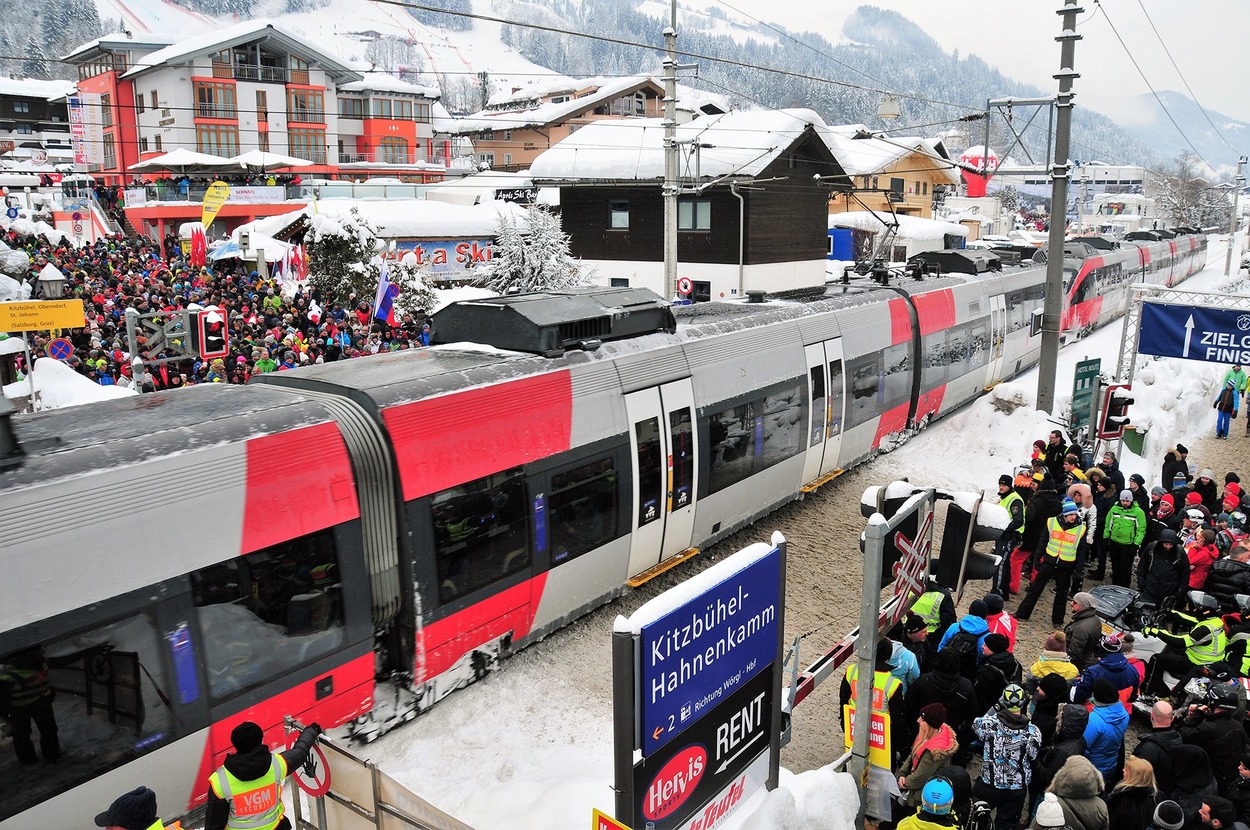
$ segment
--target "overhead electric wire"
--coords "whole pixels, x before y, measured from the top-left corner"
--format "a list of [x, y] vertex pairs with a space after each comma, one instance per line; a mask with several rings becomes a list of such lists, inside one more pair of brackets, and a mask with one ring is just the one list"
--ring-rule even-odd
[[1100, 0], [1094, 0], [1096, 7], [1102, 11], [1103, 16], [1137, 72], [1150, 91], [1169, 120], [1198, 159], [1209, 169], [1213, 171], [1217, 169], [1209, 163], [1197, 149], [1163, 102], [1162, 98], [1150, 82], [1141, 68], [1138, 62], [1111, 20]]
[[1138, 0], [1138, 4], [1164, 50], [1194, 103], [1196, 104], [1208, 123], [1227, 147], [1235, 152], [1241, 152], [1232, 146], [1221, 131], [1210, 118], [1205, 107], [1201, 104], [1175, 60], [1146, 9], [1142, 0]]

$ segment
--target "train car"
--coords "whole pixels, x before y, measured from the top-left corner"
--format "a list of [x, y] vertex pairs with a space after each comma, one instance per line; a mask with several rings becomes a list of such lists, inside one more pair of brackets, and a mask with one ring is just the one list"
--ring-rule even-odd
[[65, 753], [60, 765], [30, 768], [5, 754], [0, 771], [19, 784], [0, 793], [0, 828], [70, 826], [86, 804], [102, 804], [139, 782], [153, 786], [167, 815], [202, 804], [208, 775], [228, 750], [230, 729], [245, 717], [259, 721], [275, 745], [284, 713], [329, 726], [349, 722], [365, 741], [490, 672], [501, 659], [802, 494], [803, 487], [897, 445], [920, 428], [1036, 362], [1041, 342], [1030, 324], [1041, 304], [1044, 267], [881, 284], [865, 279], [829, 286], [820, 297], [770, 303], [704, 303], [675, 310], [645, 291], [598, 288], [461, 303], [435, 315], [436, 341], [471, 340], [264, 375], [245, 387], [209, 385], [13, 419], [21, 454], [0, 469], [6, 509], [0, 516], [8, 578], [0, 584], [0, 662], [35, 649], [49, 661]]
[[1176, 285], [1201, 270], [1206, 264], [1207, 238], [1200, 234], [1181, 234], [1173, 238], [1156, 241], [1139, 240], [1122, 242], [1120, 247], [1112, 250], [1097, 250], [1080, 242], [1075, 246], [1074, 257], [1064, 256], [1064, 307], [1061, 328], [1081, 336], [1123, 314], [1127, 307], [1130, 285], [1141, 282], [1169, 286]]

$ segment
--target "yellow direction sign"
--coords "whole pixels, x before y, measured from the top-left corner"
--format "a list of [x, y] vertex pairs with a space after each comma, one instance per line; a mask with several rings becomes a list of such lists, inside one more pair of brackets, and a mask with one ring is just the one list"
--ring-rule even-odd
[[628, 826], [616, 820], [597, 809], [592, 809], [592, 830], [631, 830]]
[[0, 331], [35, 331], [68, 328], [82, 328], [85, 324], [84, 303], [79, 299], [52, 301], [25, 301], [0, 303]]

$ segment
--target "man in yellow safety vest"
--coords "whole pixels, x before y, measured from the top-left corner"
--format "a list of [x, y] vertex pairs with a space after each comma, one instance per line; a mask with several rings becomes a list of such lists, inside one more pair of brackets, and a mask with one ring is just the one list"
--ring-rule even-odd
[[271, 753], [266, 744], [261, 726], [246, 720], [232, 731], [230, 739], [236, 752], [228, 755], [223, 765], [210, 776], [205, 830], [290, 830], [291, 824], [285, 815], [281, 797], [282, 781], [293, 771], [305, 763], [322, 729], [315, 723], [305, 728], [292, 749], [281, 753]]
[[[874, 713], [889, 715], [889, 750], [892, 756], [897, 756], [905, 749], [910, 749], [910, 731], [905, 712], [902, 682], [891, 673], [890, 661], [894, 644], [888, 639], [882, 638], [877, 644], [873, 680], [873, 688], [871, 704]], [[856, 704], [856, 689], [859, 666], [857, 660], [853, 657], [842, 682], [840, 692], [840, 709], [844, 714], [844, 736], [849, 747]], [[891, 757], [891, 770], [896, 761], [898, 757]]]
[[1052, 611], [1052, 624], [1058, 627], [1063, 625], [1070, 583], [1076, 567], [1077, 553], [1081, 539], [1086, 535], [1086, 527], [1081, 522], [1078, 508], [1071, 499], [1064, 499], [1060, 516], [1046, 520], [1046, 532], [1039, 536], [1037, 551], [1041, 564], [1039, 571], [1015, 615], [1018, 621], [1027, 621], [1047, 584], [1053, 578], [1055, 585], [1055, 596]]

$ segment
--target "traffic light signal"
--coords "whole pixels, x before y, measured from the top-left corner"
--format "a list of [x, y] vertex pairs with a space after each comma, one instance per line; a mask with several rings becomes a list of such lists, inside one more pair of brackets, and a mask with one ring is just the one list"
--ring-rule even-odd
[[225, 357], [229, 352], [229, 338], [224, 313], [218, 309], [212, 308], [194, 312], [194, 323], [191, 329], [193, 344], [197, 353], [204, 359], [208, 360]]
[[1126, 427], [1130, 422], [1127, 412], [1130, 405], [1134, 403], [1134, 398], [1130, 397], [1131, 384], [1111, 384], [1105, 390], [1098, 424], [1097, 437], [1101, 439], [1113, 439], [1122, 437]]

